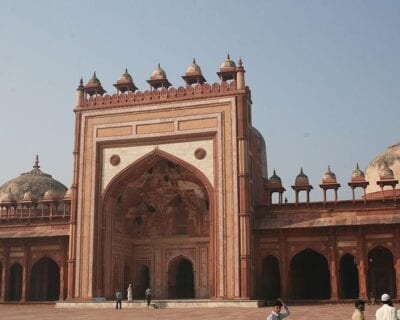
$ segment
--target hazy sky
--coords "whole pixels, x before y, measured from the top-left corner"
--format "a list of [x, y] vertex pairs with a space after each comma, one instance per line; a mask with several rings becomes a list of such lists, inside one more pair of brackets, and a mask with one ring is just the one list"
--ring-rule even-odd
[[69, 187], [72, 180], [72, 158], [74, 123], [74, 95], [80, 76], [87, 82], [95, 70], [108, 93], [115, 93], [113, 85], [127, 67], [140, 91], [148, 89], [146, 81], [158, 62], [166, 71], [170, 82], [177, 87], [183, 84], [181, 77], [194, 56], [209, 83], [217, 81], [217, 72], [228, 52], [235, 61], [242, 57], [246, 71], [246, 80], [252, 92], [254, 125], [266, 139], [269, 177], [274, 167], [282, 178], [288, 199], [294, 199], [291, 187], [302, 166], [314, 187], [310, 200], [321, 200], [320, 182], [329, 164], [342, 186], [339, 192], [339, 199], [350, 198], [348, 183], [357, 161], [363, 170], [372, 159], [390, 145], [400, 141], [400, 1], [204, 1], [37, 1], [0, 1], [0, 32], [1, 148], [0, 184], [30, 170], [38, 152], [42, 169]]

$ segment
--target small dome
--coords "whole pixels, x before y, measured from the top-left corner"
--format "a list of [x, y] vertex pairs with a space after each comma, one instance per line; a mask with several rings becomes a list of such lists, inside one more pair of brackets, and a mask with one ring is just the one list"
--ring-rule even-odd
[[226, 59], [225, 60], [220, 66], [221, 71], [224, 70], [235, 70], [236, 68], [235, 62], [231, 60], [229, 54], [228, 54]]
[[269, 181], [268, 179], [269, 184], [276, 186], [278, 186], [276, 185], [282, 186], [282, 182], [281, 179], [276, 173], [275, 169], [274, 168], [273, 174], [269, 179]]
[[200, 75], [202, 74], [200, 66], [198, 64], [197, 65], [195, 60], [194, 58], [192, 64], [189, 65], [186, 70], [186, 75]]
[[[377, 156], [370, 162], [366, 168], [365, 173], [365, 178], [369, 183], [369, 184], [366, 190], [367, 198], [371, 198], [378, 199], [381, 195], [381, 188], [376, 182], [380, 180], [384, 177], [390, 177], [388, 179], [400, 180], [400, 142], [392, 145], [385, 149], [382, 153]], [[397, 197], [400, 195], [400, 184], [395, 185]], [[392, 190], [388, 191], [388, 193], [392, 195]]]
[[9, 203], [16, 202], [16, 198], [14, 194], [14, 192], [13, 194], [10, 187], [9, 190], [1, 195], [0, 202], [3, 203]]
[[166, 79], [167, 77], [166, 73], [160, 66], [160, 64], [158, 64], [157, 68], [152, 72], [151, 79]]
[[95, 71], [92, 77], [84, 87], [86, 92], [91, 96], [95, 94], [99, 94], [101, 95], [105, 93], [106, 92], [103, 88], [99, 79], [97, 78], [96, 73]]
[[72, 189], [70, 189], [72, 188], [68, 189], [64, 196], [65, 199], [71, 199], [72, 195]]
[[131, 75], [129, 74], [127, 69], [125, 69], [125, 71], [121, 76], [119, 80], [117, 80], [117, 83], [120, 84], [133, 83], [133, 79]]
[[328, 167], [328, 171], [323, 175], [322, 181], [323, 185], [325, 183], [331, 184], [329, 183], [337, 183], [336, 176], [331, 170], [329, 165]]
[[30, 202], [36, 201], [38, 199], [29, 191], [27, 192], [25, 192], [21, 200], [21, 201]]
[[298, 186], [307, 186], [309, 185], [309, 181], [308, 176], [304, 174], [302, 167], [301, 170], [299, 174], [297, 176], [295, 180], [295, 185]]
[[351, 180], [354, 181], [364, 181], [365, 179], [365, 177], [364, 172], [359, 169], [359, 166], [357, 162], [356, 168], [352, 173]]
[[43, 197], [43, 200], [51, 200], [49, 201], [60, 200], [58, 199], [62, 198], [59, 192], [57, 192], [51, 189], [47, 190], [49, 191], [46, 191]]
[[138, 89], [137, 88], [134, 83], [133, 80], [132, 76], [129, 74], [127, 69], [124, 70], [126, 71], [122, 74], [120, 78], [114, 86], [115, 87], [120, 91], [122, 92], [131, 91], [133, 92]]
[[385, 162], [383, 168], [381, 168], [380, 173], [380, 178], [383, 179], [394, 179], [394, 174], [393, 170], [391, 170], [388, 166]]

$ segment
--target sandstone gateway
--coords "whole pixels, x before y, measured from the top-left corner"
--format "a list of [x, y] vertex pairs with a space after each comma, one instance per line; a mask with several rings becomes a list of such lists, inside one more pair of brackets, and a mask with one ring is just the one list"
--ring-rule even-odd
[[[219, 299], [238, 300], [251, 298], [270, 299], [278, 296], [293, 300], [332, 300], [365, 298], [387, 292], [393, 297], [400, 297], [400, 211], [398, 206], [400, 166], [400, 144], [393, 145], [369, 164], [365, 173], [357, 167], [346, 183], [353, 191], [353, 200], [338, 200], [337, 191], [341, 186], [329, 167], [320, 184], [325, 199], [320, 202], [310, 202], [311, 185], [302, 169], [291, 187], [295, 193], [295, 202], [283, 201], [284, 187], [275, 171], [268, 179], [265, 140], [252, 125], [251, 94], [245, 83], [245, 71], [241, 61], [235, 64], [228, 56], [218, 71], [219, 83], [208, 84], [195, 61], [186, 69], [183, 86], [176, 88], [171, 86], [163, 69], [159, 65], [149, 78], [150, 90], [139, 92], [127, 70], [116, 83], [117, 93], [107, 95], [96, 75], [85, 85], [81, 82], [76, 92], [73, 182], [70, 189], [42, 171], [37, 157], [33, 169], [3, 184], [0, 190], [0, 297], [2, 301], [73, 300], [84, 301], [99, 297], [111, 298], [116, 290], [125, 290], [130, 282], [135, 283], [135, 297], [144, 296], [145, 287], [151, 286], [154, 299]], [[354, 195], [359, 187], [364, 192], [360, 200]]]

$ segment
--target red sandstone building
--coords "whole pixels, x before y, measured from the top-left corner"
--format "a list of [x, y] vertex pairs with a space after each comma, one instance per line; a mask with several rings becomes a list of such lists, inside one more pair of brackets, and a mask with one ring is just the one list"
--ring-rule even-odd
[[[309, 202], [309, 194], [313, 188], [302, 170], [294, 180], [295, 203], [282, 201], [285, 189], [276, 173], [268, 179], [265, 143], [259, 132], [252, 126], [251, 97], [249, 88], [245, 86], [245, 71], [241, 61], [237, 65], [228, 57], [220, 67], [218, 83], [208, 84], [194, 60], [183, 77], [185, 85], [174, 89], [169, 82], [165, 72], [159, 65], [149, 79], [150, 90], [139, 92], [127, 70], [116, 83], [117, 93], [108, 96], [95, 74], [85, 86], [82, 80], [76, 92], [73, 182], [70, 190], [41, 170], [37, 158], [33, 170], [3, 184], [0, 191], [0, 299], [4, 301], [71, 300], [87, 300], [98, 297], [112, 297], [114, 292], [135, 283], [135, 297], [142, 297], [147, 286], [152, 288], [154, 298], [230, 299], [235, 300], [252, 298], [271, 299], [279, 296], [294, 300], [332, 300], [362, 298], [387, 292], [394, 297], [400, 297], [400, 249], [399, 245], [400, 213], [397, 201], [400, 171], [400, 144], [392, 146], [370, 163], [365, 174], [357, 167], [346, 184], [352, 189], [363, 188], [363, 198], [343, 201], [337, 198], [337, 191], [341, 186], [330, 168], [323, 176], [320, 187], [324, 195], [323, 202]], [[272, 203], [273, 193], [278, 193], [278, 203]]]

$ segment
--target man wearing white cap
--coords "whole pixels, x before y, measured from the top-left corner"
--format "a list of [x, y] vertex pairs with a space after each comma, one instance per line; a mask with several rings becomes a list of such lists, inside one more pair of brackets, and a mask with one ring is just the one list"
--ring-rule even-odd
[[376, 312], [376, 320], [398, 320], [396, 310], [393, 306], [389, 295], [385, 293], [381, 296], [381, 300], [383, 304]]

